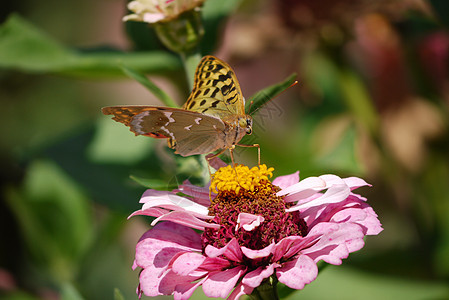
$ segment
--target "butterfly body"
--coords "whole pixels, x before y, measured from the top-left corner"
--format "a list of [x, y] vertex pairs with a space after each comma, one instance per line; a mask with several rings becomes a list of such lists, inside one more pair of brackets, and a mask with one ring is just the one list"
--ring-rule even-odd
[[244, 108], [245, 102], [235, 74], [228, 64], [212, 56], [205, 56], [196, 69], [194, 87], [188, 99], [182, 108], [176, 108], [152, 106], [116, 106], [103, 108], [103, 113], [107, 115], [114, 115], [113, 119], [128, 126], [137, 135], [143, 135], [155, 138], [167, 138], [169, 147], [175, 149], [175, 153], [185, 156], [200, 154], [206, 154], [221, 149], [227, 149], [238, 143], [246, 134], [251, 134], [252, 128], [252, 117], [245, 114]]

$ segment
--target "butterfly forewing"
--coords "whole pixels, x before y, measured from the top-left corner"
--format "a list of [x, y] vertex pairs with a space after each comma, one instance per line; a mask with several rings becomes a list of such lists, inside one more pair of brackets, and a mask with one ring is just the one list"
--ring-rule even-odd
[[193, 90], [183, 107], [184, 109], [198, 112], [209, 115], [216, 116], [222, 118], [234, 115], [239, 116], [245, 115], [244, 100], [239, 84], [234, 72], [228, 64], [218, 58], [211, 56], [205, 56], [200, 63], [196, 71]]
[[107, 107], [103, 108], [103, 113], [114, 115], [113, 119], [130, 127], [131, 131], [138, 135], [144, 135], [159, 138], [169, 138], [172, 144], [180, 155], [184, 156], [207, 153], [217, 150], [225, 146], [222, 142], [224, 139], [225, 124], [218, 118], [180, 109], [164, 107], [132, 106], [118, 106], [116, 107]]

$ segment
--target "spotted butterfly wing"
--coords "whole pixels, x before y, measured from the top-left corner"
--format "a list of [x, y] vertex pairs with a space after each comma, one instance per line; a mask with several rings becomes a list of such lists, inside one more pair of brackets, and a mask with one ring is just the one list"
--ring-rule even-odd
[[184, 109], [198, 112], [222, 118], [241, 116], [245, 116], [245, 101], [240, 86], [233, 70], [227, 63], [213, 56], [205, 56], [200, 63], [196, 70], [193, 90], [189, 97], [183, 106]]
[[197, 68], [192, 92], [182, 109], [166, 107], [148, 106], [116, 106], [103, 108], [103, 113], [107, 115], [114, 115], [113, 119], [128, 126], [137, 135], [143, 135], [158, 138], [168, 138], [169, 147], [176, 149], [176, 153], [185, 156], [209, 153], [219, 149], [226, 149], [239, 142], [244, 135], [251, 133], [252, 119], [244, 113], [244, 100], [238, 82], [232, 69], [224, 62], [212, 56], [205, 56]]

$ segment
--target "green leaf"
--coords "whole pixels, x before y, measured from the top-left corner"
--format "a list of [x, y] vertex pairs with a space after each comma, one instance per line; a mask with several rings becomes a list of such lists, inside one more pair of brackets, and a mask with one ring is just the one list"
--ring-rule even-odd
[[50, 161], [34, 161], [28, 168], [23, 186], [19, 188], [13, 187], [8, 189], [7, 197], [8, 203], [15, 215], [21, 228], [24, 240], [34, 264], [39, 265], [44, 273], [51, 274], [53, 280], [62, 284], [71, 281], [79, 266], [79, 262], [91, 243], [93, 235], [91, 213], [88, 200], [75, 183], [57, 166]]
[[130, 178], [139, 184], [147, 188], [149, 188], [159, 190], [171, 190], [176, 188], [179, 186], [175, 183], [171, 184], [167, 182], [162, 180], [145, 178], [134, 175], [130, 175]]
[[121, 67], [123, 71], [127, 76], [136, 80], [137, 81], [145, 87], [167, 106], [172, 107], [178, 107], [178, 106], [174, 100], [166, 93], [150, 80], [143, 74], [139, 72], [132, 68], [125, 66]]
[[145, 52], [127, 53], [116, 51], [81, 52], [64, 46], [18, 15], [12, 14], [0, 28], [0, 68], [20, 70], [25, 72], [40, 73], [59, 73], [67, 75], [88, 77], [111, 76], [117, 77], [124, 75], [119, 66], [124, 65], [130, 68], [149, 73], [158, 73], [178, 71], [182, 67], [179, 58], [172, 54], [165, 52]]
[[138, 164], [143, 160], [146, 159], [149, 154], [154, 152], [155, 139], [142, 136], [136, 136], [130, 132], [129, 128], [111, 120], [110, 116], [102, 116], [97, 120], [95, 133], [91, 141], [86, 147], [86, 153], [89, 160], [99, 164], [118, 164], [130, 166]]
[[270, 86], [258, 92], [249, 99], [251, 100], [246, 102], [246, 108], [247, 114], [251, 115], [253, 114], [264, 105], [272, 99], [280, 94], [293, 84], [296, 82], [296, 74], [291, 74], [288, 78], [281, 82]]
[[126, 299], [124, 297], [118, 288], [115, 288], [114, 291], [114, 300], [122, 300]]
[[63, 286], [61, 294], [61, 300], [82, 300], [84, 299], [77, 290], [72, 284], [67, 283], [63, 285]]

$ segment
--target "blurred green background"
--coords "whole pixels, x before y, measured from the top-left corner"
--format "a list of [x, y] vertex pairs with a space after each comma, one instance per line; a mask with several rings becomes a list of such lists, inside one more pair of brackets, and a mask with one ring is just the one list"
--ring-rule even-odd
[[[350, 255], [343, 265], [327, 267], [314, 282], [301, 291], [290, 294], [288, 299], [449, 299], [449, 141], [448, 120], [449, 98], [449, 2], [444, 0], [427, 1], [413, 0], [382, 1], [358, 0], [263, 0], [207, 0], [204, 7], [205, 36], [201, 44], [202, 54], [214, 54], [227, 61], [235, 70], [246, 98], [296, 72], [299, 83], [269, 103], [255, 115], [254, 135], [245, 138], [244, 143], [260, 143], [262, 150], [262, 162], [274, 167], [276, 176], [300, 170], [302, 178], [327, 173], [364, 178], [374, 186], [360, 191], [374, 208], [385, 229], [379, 236], [367, 238], [365, 249]], [[126, 219], [129, 214], [139, 208], [138, 199], [145, 189], [141, 184], [166, 190], [187, 178], [200, 183], [203, 170], [197, 159], [176, 157], [161, 141], [135, 136], [124, 126], [101, 114], [101, 106], [124, 104], [161, 104], [142, 85], [124, 75], [120, 67], [126, 66], [146, 74], [181, 105], [189, 93], [181, 60], [159, 43], [152, 29], [141, 23], [124, 23], [120, 20], [126, 13], [126, 0], [30, 1], [8, 1], [2, 6], [0, 32], [0, 138], [1, 196], [0, 299], [113, 299], [115, 287], [127, 299], [135, 299], [139, 272], [131, 270], [136, 241], [149, 227], [149, 218]], [[237, 162], [255, 164], [257, 155], [254, 150], [243, 148], [237, 151]], [[205, 298], [199, 290], [194, 299]]]

